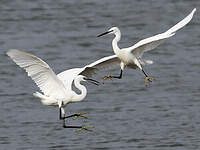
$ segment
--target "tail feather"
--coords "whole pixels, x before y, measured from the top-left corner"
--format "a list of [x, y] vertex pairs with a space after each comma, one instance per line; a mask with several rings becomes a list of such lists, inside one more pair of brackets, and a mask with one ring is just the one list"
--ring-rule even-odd
[[139, 60], [142, 65], [145, 66], [143, 65], [148, 65], [153, 64], [153, 61], [151, 60], [147, 60], [143, 59], [141, 60], [142, 59]]
[[42, 94], [38, 92], [34, 92], [36, 93], [33, 93], [33, 97], [34, 96], [41, 99], [41, 102], [45, 105], [58, 105], [58, 104], [56, 100]]
[[41, 99], [46, 99], [46, 96], [38, 92], [34, 92], [36, 93], [33, 93], [33, 97], [34, 96]]

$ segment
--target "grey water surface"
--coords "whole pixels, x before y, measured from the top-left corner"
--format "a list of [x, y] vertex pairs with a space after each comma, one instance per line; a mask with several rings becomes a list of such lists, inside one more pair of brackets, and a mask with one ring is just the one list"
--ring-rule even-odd
[[[0, 6], [0, 150], [42, 149], [77, 150], [122, 150], [196, 150], [200, 149], [200, 20], [200, 0], [150, 0], [146, 1], [134, 0], [85, 0], [81, 1], [75, 0], [70, 1], [64, 0], [20, 0], [14, 1], [2, 0]], [[120, 47], [128, 47], [142, 39], [165, 31], [189, 14], [195, 6], [198, 10], [190, 23], [171, 38], [151, 52], [146, 53], [143, 57], [154, 60], [154, 65], [145, 66], [146, 72], [156, 80], [148, 87], [144, 87], [144, 75], [138, 70], [126, 69], [122, 80], [105, 81], [105, 85], [97, 86], [83, 83], [88, 87], [88, 96], [81, 102], [67, 105], [66, 109], [67, 115], [79, 112], [87, 112], [89, 119], [67, 120], [69, 125], [91, 125], [95, 127], [92, 132], [83, 131], [77, 132], [73, 129], [62, 129], [62, 123], [58, 117], [58, 107], [43, 106], [38, 99], [33, 97], [32, 93], [39, 90], [33, 82], [22, 69], [16, 66], [6, 54], [8, 49], [18, 49], [26, 51], [38, 56], [48, 63], [56, 73], [75, 67], [81, 67], [103, 57], [113, 54], [111, 43], [113, 36], [109, 35], [99, 38], [95, 37], [113, 26], [118, 26], [123, 34], [120, 43]], [[105, 74], [119, 74], [119, 67], [103, 71], [93, 78], [100, 81]]]

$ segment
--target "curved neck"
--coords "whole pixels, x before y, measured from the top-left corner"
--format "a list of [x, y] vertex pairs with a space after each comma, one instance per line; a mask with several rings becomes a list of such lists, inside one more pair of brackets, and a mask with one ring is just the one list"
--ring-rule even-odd
[[77, 89], [78, 88], [81, 92], [81, 94], [77, 94], [77, 92], [73, 98], [73, 101], [80, 101], [84, 99], [86, 97], [87, 93], [87, 89], [85, 88], [86, 87], [80, 84], [80, 80], [79, 79], [75, 79], [74, 82], [74, 83]]
[[112, 42], [112, 44], [113, 50], [116, 55], [119, 53], [120, 49], [118, 46], [118, 42], [120, 41], [121, 37], [121, 32], [119, 31], [115, 33], [115, 37]]

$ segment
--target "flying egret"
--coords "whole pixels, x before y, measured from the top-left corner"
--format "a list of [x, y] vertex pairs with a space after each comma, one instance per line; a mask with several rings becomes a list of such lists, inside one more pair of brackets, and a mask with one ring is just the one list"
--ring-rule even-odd
[[146, 77], [145, 78], [145, 84], [147, 84], [152, 78], [147, 75], [143, 69], [143, 65], [150, 64], [151, 64], [154, 62], [150, 60], [146, 60], [142, 59], [142, 57], [143, 53], [151, 50], [155, 48], [163, 42], [164, 42], [164, 40], [175, 35], [176, 31], [180, 29], [190, 22], [196, 10], [196, 8], [194, 8], [190, 14], [181, 21], [171, 28], [165, 32], [142, 40], [137, 43], [131, 47], [125, 48], [120, 49], [118, 46], [118, 42], [120, 41], [121, 37], [121, 33], [118, 27], [113, 27], [111, 28], [106, 32], [99, 35], [97, 36], [99, 37], [108, 34], [113, 34], [116, 36], [115, 37], [112, 42], [113, 51], [120, 60], [121, 61], [120, 66], [121, 69], [120, 74], [121, 75], [117, 76], [108, 75], [103, 78], [103, 81], [109, 78], [116, 78], [121, 79], [122, 77], [122, 73], [124, 69], [126, 66], [134, 69], [139, 68], [143, 72]]
[[[113, 56], [105, 57], [101, 59], [82, 68], [75, 68], [64, 71], [60, 73], [56, 76], [56, 75], [53, 71], [48, 64], [38, 57], [23, 51], [17, 50], [8, 50], [7, 54], [13, 61], [27, 72], [28, 76], [30, 76], [43, 93], [36, 92], [32, 95], [41, 99], [41, 101], [44, 105], [59, 106], [59, 119], [63, 121], [63, 128], [77, 128], [80, 130], [84, 129], [87, 130], [91, 127], [81, 126], [69, 126], [65, 124], [65, 119], [72, 117], [85, 117], [83, 113], [74, 114], [69, 116], [65, 116], [64, 108], [68, 103], [82, 101], [85, 97], [87, 93], [87, 89], [79, 83], [82, 81], [88, 81], [93, 83], [99, 86], [99, 82], [95, 80], [89, 78], [95, 73], [100, 70], [113, 65], [119, 63], [117, 57]], [[76, 93], [72, 90], [72, 85], [74, 81], [75, 87], [81, 91], [81, 95]]]

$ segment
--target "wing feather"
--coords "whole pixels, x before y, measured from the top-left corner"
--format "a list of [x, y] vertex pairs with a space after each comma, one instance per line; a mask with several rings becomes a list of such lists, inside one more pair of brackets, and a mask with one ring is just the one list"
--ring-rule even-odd
[[193, 17], [194, 14], [196, 10], [196, 8], [194, 8], [191, 13], [187, 16], [181, 21], [175, 25], [165, 32], [148, 38], [142, 40], [137, 43], [130, 48], [130, 50], [136, 57], [141, 58], [144, 52], [150, 51], [151, 50], [155, 48], [161, 44], [166, 39], [174, 35], [175, 35], [176, 31], [177, 31], [183, 27], [190, 22]]
[[91, 76], [99, 71], [110, 68], [114, 66], [119, 65], [121, 61], [120, 60], [116, 55], [114, 55], [110, 56], [104, 57], [84, 67], [84, 70], [79, 74], [85, 75], [83, 76], [91, 77]]
[[59, 97], [60, 95], [61, 99], [65, 94], [65, 89], [63, 84], [57, 77], [48, 64], [41, 59], [31, 54], [17, 50], [9, 50], [7, 53], [7, 54], [13, 61], [27, 72], [28, 76], [30, 76], [32, 79], [40, 89], [46, 96], [54, 96]]
[[72, 90], [72, 86], [73, 80], [85, 69], [83, 68], [72, 68], [74, 69], [70, 69], [62, 72], [57, 75], [57, 76], [62, 82], [67, 90]]
[[120, 61], [116, 55], [111, 55], [113, 56], [104, 57], [82, 68], [75, 68], [67, 70], [62, 72], [57, 75], [60, 80], [64, 83], [65, 88], [71, 90], [72, 88], [72, 83], [75, 78], [79, 75], [82, 75], [87, 77], [91, 77], [96, 73], [101, 70], [112, 67], [112, 66], [117, 65], [121, 62]]

